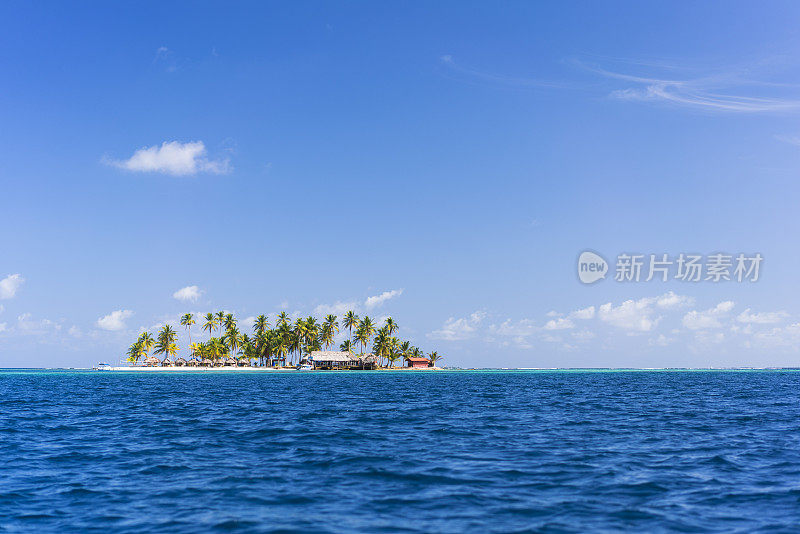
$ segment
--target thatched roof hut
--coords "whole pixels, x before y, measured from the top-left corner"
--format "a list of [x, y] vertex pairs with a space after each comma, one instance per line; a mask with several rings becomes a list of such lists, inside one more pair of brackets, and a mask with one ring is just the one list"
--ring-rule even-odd
[[351, 353], [340, 351], [313, 351], [308, 355], [308, 359], [312, 364], [314, 368], [330, 369], [339, 368], [352, 367], [358, 363]]
[[181, 357], [181, 358], [176, 359], [174, 363], [176, 367], [177, 366], [185, 366], [189, 363], [185, 359]]
[[204, 366], [211, 367], [215, 364], [214, 363], [211, 359], [205, 358], [200, 361], [200, 366]]
[[342, 351], [312, 351], [309, 356], [309, 360], [316, 362], [324, 362], [341, 363], [353, 361], [353, 357], [351, 353]]
[[369, 353], [371, 354], [366, 354], [362, 355], [358, 358], [360, 366], [364, 369], [374, 369], [378, 364], [378, 359], [376, 355]]
[[236, 366], [238, 362], [237, 361], [236, 359], [232, 357], [229, 357], [224, 360], [224, 365], [227, 366]]
[[194, 367], [199, 366], [200, 364], [200, 363], [197, 359], [193, 358], [189, 360], [188, 359], [187, 366]]
[[150, 355], [152, 356], [148, 356], [143, 362], [143, 365], [146, 366], [150, 367], [155, 366], [159, 366], [162, 362], [155, 356]]

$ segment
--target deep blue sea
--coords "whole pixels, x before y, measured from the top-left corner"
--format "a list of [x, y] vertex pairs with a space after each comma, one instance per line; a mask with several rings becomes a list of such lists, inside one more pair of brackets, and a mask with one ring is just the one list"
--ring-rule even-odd
[[800, 532], [800, 371], [682, 372], [678, 371], [594, 372], [563, 371], [387, 373], [383, 372], [158, 374], [64, 371], [0, 371], [0, 531], [119, 532], [289, 531], [310, 532], [572, 532], [629, 530], [643, 532]]

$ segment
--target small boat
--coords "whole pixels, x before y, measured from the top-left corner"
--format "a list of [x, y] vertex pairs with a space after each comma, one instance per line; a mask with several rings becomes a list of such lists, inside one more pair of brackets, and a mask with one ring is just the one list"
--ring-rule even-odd
[[112, 366], [109, 364], [105, 362], [100, 362], [95, 366], [94, 365], [93, 370], [111, 370]]
[[304, 371], [313, 370], [313, 367], [311, 363], [307, 362], [303, 362], [303, 363], [298, 364], [296, 368], [297, 370]]

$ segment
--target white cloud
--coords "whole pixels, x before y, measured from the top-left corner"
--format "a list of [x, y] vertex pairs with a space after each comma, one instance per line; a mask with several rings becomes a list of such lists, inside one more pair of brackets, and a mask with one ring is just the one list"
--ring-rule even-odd
[[785, 319], [788, 315], [786, 312], [769, 312], [751, 313], [751, 309], [747, 308], [742, 313], [737, 316], [737, 321], [744, 323], [767, 324], [772, 324], [780, 322]]
[[3, 322], [4, 323], [0, 323], [0, 332], [5, 332], [7, 329], [7, 323]]
[[457, 319], [452, 317], [447, 319], [441, 329], [429, 333], [428, 337], [436, 339], [441, 339], [449, 341], [454, 341], [467, 339], [471, 337], [475, 334], [477, 328], [486, 316], [485, 312], [480, 311], [476, 311], [467, 318], [461, 318]]
[[800, 341], [800, 323], [795, 323], [782, 327], [776, 327], [767, 331], [755, 333], [753, 339], [759, 347], [786, 347], [796, 352]]
[[240, 324], [244, 332], [249, 334], [253, 327], [256, 321], [256, 316], [248, 316], [240, 321]]
[[74, 325], [68, 329], [68, 334], [73, 337], [78, 338], [82, 337], [82, 333], [80, 329], [76, 326]]
[[173, 293], [172, 297], [180, 301], [189, 302], [196, 302], [203, 293], [203, 291], [198, 286], [194, 285], [182, 288]]
[[25, 280], [20, 274], [12, 274], [0, 281], [0, 299], [12, 299]]
[[591, 319], [595, 316], [595, 306], [590, 306], [585, 308], [574, 311], [570, 315], [571, 318], [580, 319], [586, 320]]
[[[533, 335], [537, 330], [534, 321], [527, 319], [522, 319], [515, 322], [510, 319], [506, 319], [502, 324], [493, 324], [489, 326], [489, 330], [490, 336], [519, 338], [523, 338]], [[488, 340], [493, 341], [493, 337]]]
[[625, 329], [638, 332], [649, 332], [658, 324], [662, 317], [658, 314], [658, 310], [667, 310], [687, 305], [694, 301], [691, 297], [678, 295], [671, 291], [656, 297], [646, 297], [636, 300], [630, 299], [615, 307], [610, 302], [598, 307], [598, 315], [599, 319], [612, 325]]
[[367, 309], [371, 309], [382, 304], [387, 301], [402, 294], [403, 289], [394, 289], [396, 290], [386, 291], [378, 295], [369, 297], [366, 299], [364, 304]]
[[691, 305], [695, 302], [693, 297], [678, 295], [671, 291], [658, 297], [656, 301], [657, 305], [662, 308], [668, 308], [666, 309], [677, 308]]
[[572, 333], [572, 337], [578, 341], [587, 341], [595, 338], [596, 334], [588, 330], [583, 330], [576, 332]]
[[652, 330], [660, 320], [660, 317], [654, 317], [655, 310], [653, 306], [654, 302], [654, 298], [643, 298], [638, 300], [628, 300], [616, 307], [609, 303], [601, 305], [598, 310], [598, 315], [599, 319], [612, 325], [624, 329], [645, 332]]
[[565, 318], [550, 319], [543, 327], [547, 330], [556, 330], [569, 329], [574, 328], [574, 324], [571, 319]]
[[24, 313], [17, 317], [16, 329], [19, 334], [26, 335], [41, 335], [61, 330], [61, 325], [54, 321], [48, 319], [34, 320], [31, 313]]
[[206, 172], [216, 174], [227, 174], [230, 170], [229, 159], [209, 160], [206, 155], [206, 148], [202, 141], [182, 143], [175, 141], [149, 147], [145, 147], [138, 150], [128, 160], [115, 160], [107, 158], [103, 160], [106, 164], [133, 172], [153, 172], [169, 174], [174, 176], [193, 175], [199, 172]]
[[105, 316], [98, 319], [96, 323], [99, 328], [110, 331], [118, 331], [124, 329], [126, 325], [125, 325], [124, 321], [133, 315], [133, 311], [129, 310], [116, 310]]
[[668, 338], [663, 334], [659, 334], [657, 337], [650, 340], [649, 343], [652, 346], [657, 346], [664, 347], [670, 344], [672, 340]]
[[331, 314], [342, 316], [349, 311], [358, 311], [358, 304], [354, 302], [346, 302], [338, 301], [333, 304], [320, 304], [314, 308], [314, 315], [322, 317]]
[[716, 307], [703, 311], [690, 311], [684, 315], [682, 322], [685, 327], [691, 330], [699, 330], [713, 328], [718, 328], [722, 326], [721, 319], [725, 317], [733, 308], [735, 304], [731, 301], [725, 301], [720, 303]]

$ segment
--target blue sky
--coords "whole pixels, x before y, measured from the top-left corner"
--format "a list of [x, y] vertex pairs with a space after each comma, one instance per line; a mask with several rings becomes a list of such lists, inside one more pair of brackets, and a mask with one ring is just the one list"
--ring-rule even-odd
[[[153, 329], [186, 311], [233, 310], [242, 320], [261, 313], [313, 314], [354, 307], [363, 315], [395, 317], [402, 337], [445, 355], [445, 364], [465, 366], [651, 366], [798, 365], [800, 318], [796, 287], [800, 146], [800, 63], [797, 59], [800, 6], [791, 2], [626, 3], [330, 3], [11, 3], [0, 4], [0, 179], [2, 183], [0, 286], [0, 366], [84, 366], [118, 359], [141, 328]], [[615, 282], [611, 277], [590, 286], [578, 282], [575, 259], [586, 249], [600, 252], [612, 265], [619, 253], [760, 253], [765, 260], [757, 283]]]

